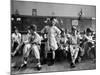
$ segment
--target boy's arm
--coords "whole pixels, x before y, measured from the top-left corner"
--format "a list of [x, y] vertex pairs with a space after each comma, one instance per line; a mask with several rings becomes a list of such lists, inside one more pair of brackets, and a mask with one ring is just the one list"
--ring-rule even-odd
[[40, 44], [41, 40], [41, 38], [39, 34], [37, 33], [35, 33], [34, 36], [33, 42], [32, 43]]

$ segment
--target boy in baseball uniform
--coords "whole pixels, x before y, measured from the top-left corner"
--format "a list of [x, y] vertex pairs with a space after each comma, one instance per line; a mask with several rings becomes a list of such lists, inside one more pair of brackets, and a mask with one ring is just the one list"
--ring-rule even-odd
[[23, 66], [21, 67], [26, 66], [27, 63], [26, 64], [25, 62], [27, 62], [27, 57], [29, 56], [29, 53], [31, 49], [34, 53], [37, 63], [36, 66], [38, 71], [39, 70], [41, 69], [40, 57], [40, 53], [39, 49], [40, 51], [41, 38], [40, 36], [36, 31], [37, 28], [36, 25], [32, 25], [30, 28], [30, 31], [31, 33], [29, 37], [29, 44], [26, 45], [24, 49], [24, 54], [26, 54], [25, 57], [26, 55], [26, 60], [24, 60], [24, 65], [23, 63], [21, 66]]
[[72, 31], [70, 37], [70, 47], [71, 59], [71, 66], [72, 68], [75, 67], [75, 62], [79, 52], [79, 38], [77, 34], [77, 31], [75, 26], [72, 26]]
[[17, 52], [21, 46], [22, 39], [21, 36], [21, 32], [20, 34], [18, 30], [15, 26], [14, 28], [14, 34], [13, 32], [11, 38], [12, 44], [11, 42], [12, 49], [12, 53], [10, 53], [14, 56]]

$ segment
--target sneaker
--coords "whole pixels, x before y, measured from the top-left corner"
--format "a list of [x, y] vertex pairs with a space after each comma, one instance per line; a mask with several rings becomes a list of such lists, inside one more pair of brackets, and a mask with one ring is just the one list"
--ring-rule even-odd
[[48, 66], [52, 66], [53, 64], [54, 63], [50, 62], [49, 61]]
[[71, 65], [71, 68], [75, 68], [76, 67], [74, 63], [71, 63], [70, 67]]
[[38, 64], [37, 69], [37, 70], [41, 70], [42, 69], [40, 64], [39, 66]]
[[48, 64], [48, 66], [52, 66], [54, 63], [54, 61], [50, 61]]
[[27, 64], [23, 64], [22, 63], [21, 68], [26, 68], [27, 66]]

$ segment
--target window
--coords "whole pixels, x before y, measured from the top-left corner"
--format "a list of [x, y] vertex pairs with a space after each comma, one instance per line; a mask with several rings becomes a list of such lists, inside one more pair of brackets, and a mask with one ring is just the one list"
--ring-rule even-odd
[[32, 16], [37, 16], [37, 9], [32, 9]]

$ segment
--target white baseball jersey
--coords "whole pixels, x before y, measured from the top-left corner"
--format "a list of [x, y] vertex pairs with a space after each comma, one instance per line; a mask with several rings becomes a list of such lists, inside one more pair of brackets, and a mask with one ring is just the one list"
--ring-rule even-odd
[[12, 41], [14, 42], [18, 42], [19, 45], [21, 42], [21, 34], [20, 33], [14, 34], [16, 33], [12, 33]]
[[25, 37], [24, 43], [29, 43], [30, 42], [31, 34], [27, 33], [27, 35]]
[[[41, 39], [40, 35], [36, 32], [35, 31], [31, 38], [31, 43], [33, 43], [31, 47], [31, 48], [34, 52], [36, 59], [40, 59], [40, 51], [39, 53], [40, 46], [37, 44], [41, 44]], [[35, 43], [35, 44], [34, 45], [34, 43]]]

